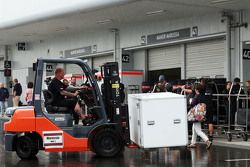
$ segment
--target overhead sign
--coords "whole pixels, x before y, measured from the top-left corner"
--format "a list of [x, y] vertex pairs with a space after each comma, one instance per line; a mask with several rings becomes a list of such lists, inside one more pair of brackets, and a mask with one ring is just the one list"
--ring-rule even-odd
[[130, 57], [128, 54], [122, 54], [122, 63], [129, 63]]
[[147, 43], [146, 40], [146, 36], [144, 35], [142, 36], [141, 37], [141, 44], [144, 45]]
[[46, 72], [53, 72], [53, 65], [51, 65], [47, 64], [46, 67]]
[[192, 37], [197, 37], [198, 35], [198, 26], [194, 26], [193, 28], [192, 26]]
[[24, 42], [19, 42], [18, 44], [17, 42], [17, 47], [19, 51], [22, 50], [20, 51], [25, 51], [26, 49], [26, 43]]
[[190, 38], [191, 36], [191, 29], [189, 28], [186, 28], [182, 29], [166, 32], [156, 34], [152, 34], [147, 36], [147, 44], [152, 44], [165, 42], [179, 39]]
[[43, 144], [45, 148], [45, 149], [52, 148], [63, 148], [64, 144], [63, 133], [63, 131], [44, 131], [43, 134]]
[[92, 47], [90, 46], [85, 46], [87, 47], [78, 48], [69, 50], [65, 50], [65, 53], [64, 54], [66, 58], [68, 58], [80, 56], [90, 54], [92, 53]]
[[250, 49], [243, 49], [243, 59], [250, 59]]
[[11, 68], [11, 61], [4, 61], [4, 68]]

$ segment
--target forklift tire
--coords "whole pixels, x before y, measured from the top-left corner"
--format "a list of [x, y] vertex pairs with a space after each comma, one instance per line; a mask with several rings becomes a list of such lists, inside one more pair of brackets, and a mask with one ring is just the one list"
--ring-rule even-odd
[[94, 152], [98, 155], [96, 156], [107, 157], [113, 157], [118, 155], [124, 150], [124, 146], [123, 141], [121, 137], [115, 130], [109, 128], [107, 129], [102, 129], [97, 132], [94, 137], [92, 142], [92, 146], [93, 152]]
[[33, 139], [29, 136], [23, 136], [19, 138], [18, 137], [16, 144], [16, 152], [18, 156], [22, 159], [31, 159], [35, 157], [39, 150], [38, 149], [36, 145], [36, 143], [34, 139]]

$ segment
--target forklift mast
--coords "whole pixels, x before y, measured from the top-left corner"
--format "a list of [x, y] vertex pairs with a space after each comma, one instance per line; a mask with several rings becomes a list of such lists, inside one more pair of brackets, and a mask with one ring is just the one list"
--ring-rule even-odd
[[120, 123], [120, 119], [121, 103], [120, 83], [120, 81], [118, 67], [118, 63], [116, 62], [106, 62], [102, 67], [102, 76], [104, 80], [102, 87], [103, 98], [107, 114], [108, 119], [112, 122], [115, 123]]
[[128, 111], [128, 105], [123, 103], [124, 99], [124, 86], [120, 81], [119, 73], [118, 68], [118, 63], [116, 62], [107, 62], [102, 66], [101, 71], [102, 76], [104, 80], [104, 82], [102, 85], [102, 90], [103, 99], [108, 119], [111, 123], [116, 123], [121, 126], [118, 126], [118, 129], [121, 133], [126, 144], [130, 144], [129, 120]]

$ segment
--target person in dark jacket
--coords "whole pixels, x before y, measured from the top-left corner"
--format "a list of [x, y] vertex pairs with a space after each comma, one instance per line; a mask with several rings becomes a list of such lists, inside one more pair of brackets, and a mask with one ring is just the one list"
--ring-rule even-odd
[[13, 82], [14, 82], [13, 95], [13, 105], [14, 107], [18, 107], [19, 105], [20, 99], [22, 92], [22, 87], [20, 83], [18, 83], [18, 79], [15, 78]]
[[208, 79], [204, 78], [201, 79], [201, 84], [203, 87], [203, 91], [201, 93], [205, 95], [206, 112], [206, 115], [208, 127], [208, 132], [209, 140], [211, 141], [213, 140], [214, 128], [214, 120], [213, 120], [215, 113], [215, 107], [213, 105], [212, 96], [213, 92], [212, 85], [208, 83]]
[[[56, 98], [53, 99], [52, 105], [60, 107], [66, 107], [70, 109], [74, 109], [74, 110], [79, 116], [82, 120], [86, 117], [85, 116], [82, 112], [82, 110], [78, 101], [76, 97], [77, 97], [79, 93], [80, 92], [76, 91], [74, 93], [70, 93], [72, 92], [66, 90], [67, 86], [63, 84], [64, 83], [60, 81], [64, 79], [64, 77], [65, 73], [63, 68], [57, 68], [55, 71], [55, 76], [50, 83], [48, 87], [48, 89]], [[65, 97], [69, 97], [70, 98], [65, 98]]]
[[[232, 87], [231, 94], [232, 96], [230, 98], [231, 105], [230, 108], [231, 106], [230, 115], [230, 125], [234, 125], [235, 123], [235, 115], [237, 111], [237, 99], [236, 95], [239, 94], [237, 93], [243, 94], [243, 91], [239, 92], [240, 90], [240, 78], [236, 77], [237, 78], [234, 78], [233, 86]], [[241, 99], [238, 103], [239, 105], [238, 107], [241, 108], [242, 108], [241, 103]], [[233, 127], [230, 128], [233, 129]]]
[[160, 75], [159, 78], [159, 82], [155, 84], [152, 91], [153, 93], [164, 92], [172, 92], [173, 90], [173, 88], [171, 84], [167, 82], [166, 83], [165, 77], [164, 75]]
[[0, 83], [0, 107], [2, 116], [3, 118], [6, 107], [6, 101], [8, 100], [9, 96], [9, 92], [7, 88], [5, 88], [3, 83]]

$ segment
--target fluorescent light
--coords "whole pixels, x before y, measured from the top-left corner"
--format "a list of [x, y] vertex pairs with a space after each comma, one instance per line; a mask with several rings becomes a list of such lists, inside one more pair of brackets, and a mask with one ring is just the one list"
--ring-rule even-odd
[[163, 13], [167, 11], [165, 10], [158, 10], [156, 11], [152, 11], [146, 12], [146, 14], [147, 16], [158, 15]]
[[214, 0], [209, 3], [213, 4], [226, 3], [231, 1], [233, 0]]
[[248, 42], [245, 42], [246, 45], [250, 45], [250, 41], [246, 41]]
[[23, 35], [26, 37], [34, 36], [36, 34], [34, 33], [28, 33]]
[[98, 20], [97, 23], [100, 24], [107, 24], [112, 22], [114, 20], [110, 19], [106, 19], [102, 20]]
[[59, 32], [63, 32], [69, 29], [68, 27], [59, 27], [61, 28], [56, 28], [56, 30], [54, 31]]

